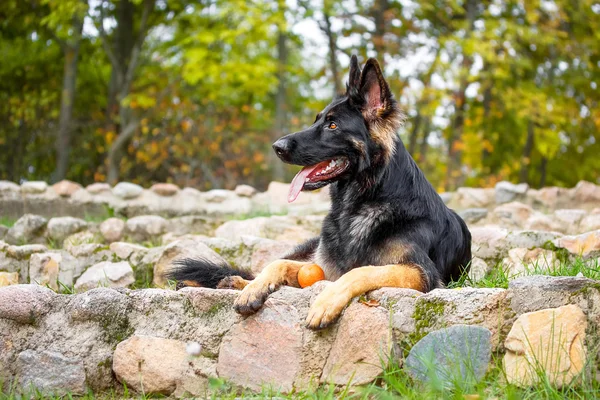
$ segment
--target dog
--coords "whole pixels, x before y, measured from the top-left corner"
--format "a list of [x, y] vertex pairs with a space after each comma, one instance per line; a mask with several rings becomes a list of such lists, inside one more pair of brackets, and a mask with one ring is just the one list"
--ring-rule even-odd
[[376, 60], [368, 59], [362, 71], [356, 56], [352, 56], [346, 93], [337, 97], [317, 115], [312, 125], [304, 130], [282, 137], [273, 144], [274, 151], [283, 162], [304, 167], [291, 182], [288, 201], [293, 202], [300, 192], [330, 186], [331, 208], [323, 223], [321, 235], [302, 244], [282, 259], [271, 263], [257, 276], [203, 260], [182, 260], [169, 277], [186, 285], [210, 287], [235, 287], [242, 290], [235, 303], [236, 312], [247, 315], [258, 311], [269, 295], [283, 285], [298, 287], [297, 273], [303, 265], [315, 263], [323, 269], [326, 279], [332, 281], [315, 299], [309, 310], [305, 325], [312, 329], [322, 329], [334, 323], [352, 298], [382, 287], [409, 288], [424, 292], [443, 287], [467, 272], [471, 258], [471, 235], [464, 221], [446, 206], [405, 148], [397, 133], [405, 118], [395, 100]]

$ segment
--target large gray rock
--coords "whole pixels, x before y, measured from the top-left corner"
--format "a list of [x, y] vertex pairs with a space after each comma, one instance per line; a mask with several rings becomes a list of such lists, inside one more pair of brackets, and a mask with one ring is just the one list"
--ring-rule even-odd
[[554, 217], [558, 224], [561, 225], [561, 231], [569, 233], [579, 233], [579, 228], [581, 220], [585, 217], [587, 213], [585, 210], [573, 209], [559, 209], [554, 212]]
[[496, 184], [495, 189], [495, 195], [496, 203], [501, 204], [510, 202], [524, 198], [527, 191], [529, 187], [527, 183], [515, 184], [505, 181], [503, 181]]
[[88, 225], [87, 222], [81, 219], [72, 217], [56, 217], [49, 220], [47, 227], [47, 233], [49, 238], [56, 241], [61, 243], [64, 239], [73, 234], [81, 231], [87, 228]]
[[444, 386], [457, 386], [467, 388], [471, 387], [483, 378], [488, 368], [491, 356], [492, 347], [491, 342], [491, 332], [484, 327], [464, 325], [456, 325], [451, 327], [435, 331], [428, 334], [418, 342], [411, 350], [406, 360], [404, 368], [412, 377], [420, 381], [428, 382], [435, 378]]
[[101, 262], [87, 269], [79, 278], [75, 284], [75, 289], [79, 291], [84, 291], [99, 287], [98, 286], [115, 288], [116, 287], [127, 287], [135, 282], [133, 270], [128, 262], [123, 261], [115, 263], [111, 262]]
[[6, 235], [5, 240], [7, 243], [14, 244], [26, 244], [41, 240], [48, 222], [47, 219], [39, 215], [25, 214], [15, 222], [15, 223], [9, 230]]
[[17, 368], [19, 375], [19, 383], [23, 388], [31, 390], [36, 390], [46, 395], [83, 395], [86, 391], [86, 378], [84, 366], [82, 360], [76, 357], [68, 357], [63, 354], [52, 351], [44, 351], [26, 350], [18, 354], [17, 361]]

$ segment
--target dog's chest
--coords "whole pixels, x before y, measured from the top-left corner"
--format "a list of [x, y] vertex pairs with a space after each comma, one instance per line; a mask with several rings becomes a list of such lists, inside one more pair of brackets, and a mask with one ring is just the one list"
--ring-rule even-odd
[[316, 253], [316, 261], [324, 270], [327, 279], [334, 280], [353, 268], [360, 266], [368, 265], [373, 257], [370, 256], [377, 245], [375, 236], [378, 229], [381, 225], [389, 221], [391, 215], [388, 207], [384, 205], [370, 205], [362, 207], [354, 212], [344, 211], [336, 215], [330, 215], [324, 222], [320, 243]]

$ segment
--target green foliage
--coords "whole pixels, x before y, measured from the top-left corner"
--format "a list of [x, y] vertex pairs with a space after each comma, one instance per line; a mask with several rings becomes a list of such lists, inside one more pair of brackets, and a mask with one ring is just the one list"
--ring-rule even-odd
[[[306, 127], [329, 98], [334, 64], [339, 84], [346, 80], [347, 54], [356, 53], [364, 60], [373, 55], [383, 62], [391, 87], [409, 117], [401, 136], [436, 188], [451, 189], [459, 185], [491, 186], [500, 180], [525, 181], [534, 186], [549, 185], [572, 186], [581, 179], [596, 181], [600, 163], [600, 118], [597, 93], [600, 77], [600, 12], [594, 0], [575, 2], [564, 0], [515, 2], [504, 0], [491, 2], [447, 0], [377, 1], [274, 2], [231, 0], [200, 2], [137, 0], [107, 0], [89, 3], [81, 0], [6, 0], [0, 15], [0, 180], [49, 179], [56, 163], [54, 151], [59, 123], [64, 66], [70, 53], [64, 50], [79, 42], [76, 90], [67, 178], [85, 183], [108, 178], [107, 156], [127, 125], [134, 121], [134, 134], [126, 140], [118, 166], [119, 179], [146, 184], [162, 180], [199, 188], [232, 187], [243, 181], [263, 189], [275, 174], [270, 145], [274, 137]], [[111, 55], [122, 60], [124, 69], [132, 57], [127, 52], [141, 38], [139, 59], [133, 70], [131, 85], [119, 85]], [[82, 18], [106, 29], [105, 36], [86, 25], [80, 42], [73, 26]], [[298, 27], [317, 26], [321, 37], [317, 51], [312, 42], [315, 32], [308, 34]], [[278, 37], [286, 36], [285, 63], [280, 66]], [[151, 4], [146, 22], [147, 35], [140, 35], [146, 4]], [[277, 120], [277, 109], [285, 110], [283, 128]], [[335, 64], [321, 57], [333, 51]], [[286, 167], [286, 178], [291, 178], [294, 168]]]

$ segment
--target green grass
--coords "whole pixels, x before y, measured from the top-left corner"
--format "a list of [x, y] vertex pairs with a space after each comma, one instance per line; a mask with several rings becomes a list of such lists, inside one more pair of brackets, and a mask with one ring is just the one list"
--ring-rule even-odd
[[4, 216], [0, 216], [0, 225], [2, 225], [10, 228], [11, 227], [14, 225], [17, 220], [17, 219], [9, 217]]
[[[579, 257], [572, 260], [557, 260], [555, 264], [547, 267], [538, 263], [527, 265], [524, 273], [517, 276], [547, 275], [548, 276], [576, 276], [580, 274], [587, 278], [600, 280], [600, 259], [585, 260]], [[501, 263], [497, 263], [487, 275], [482, 279], [478, 281], [472, 281], [466, 273], [461, 276], [458, 281], [452, 282], [447, 286], [450, 288], [466, 287], [487, 288], [508, 288], [509, 282], [517, 277], [509, 272], [509, 268]]]

